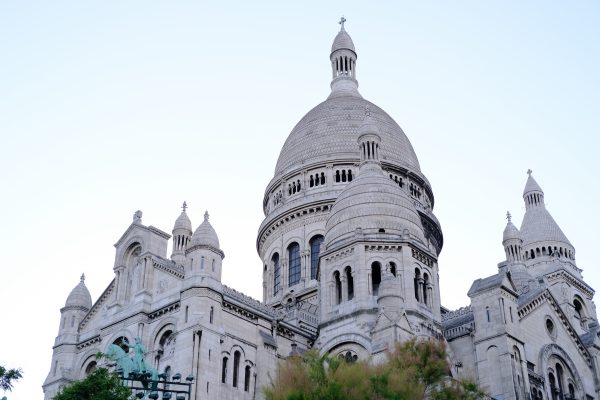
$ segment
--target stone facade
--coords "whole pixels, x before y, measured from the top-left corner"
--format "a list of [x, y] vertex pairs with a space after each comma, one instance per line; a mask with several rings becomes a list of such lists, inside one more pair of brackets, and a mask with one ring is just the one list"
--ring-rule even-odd
[[[441, 305], [437, 258], [443, 246], [442, 228], [433, 213], [434, 196], [406, 134], [386, 112], [360, 96], [356, 76], [357, 52], [343, 24], [335, 39], [330, 54], [332, 72], [331, 95], [298, 122], [285, 142], [263, 200], [265, 218], [258, 231], [256, 247], [263, 264], [263, 301], [255, 300], [222, 284], [221, 274], [225, 255], [207, 214], [194, 232], [184, 206], [170, 234], [142, 223], [142, 212], [135, 212], [132, 223], [115, 245], [114, 278], [94, 304], [82, 278], [61, 310], [61, 319], [49, 373], [43, 386], [46, 400], [50, 400], [63, 385], [86, 376], [99, 364], [94, 355], [112, 344], [132, 343], [138, 336], [147, 351], [144, 358], [160, 371], [175, 371], [194, 376], [193, 399], [260, 399], [280, 360], [315, 346], [319, 351], [351, 359], [380, 359], [392, 343], [414, 337], [447, 339], [451, 353], [454, 375], [472, 377], [498, 399], [555, 398], [599, 399], [597, 318], [592, 300], [594, 292], [584, 281], [575, 262], [575, 250], [543, 205], [543, 191], [530, 175], [524, 195], [527, 211], [520, 231], [509, 221], [503, 240], [507, 256], [496, 275], [475, 281], [469, 293], [472, 305], [451, 313]], [[170, 239], [172, 254], [167, 254]]]

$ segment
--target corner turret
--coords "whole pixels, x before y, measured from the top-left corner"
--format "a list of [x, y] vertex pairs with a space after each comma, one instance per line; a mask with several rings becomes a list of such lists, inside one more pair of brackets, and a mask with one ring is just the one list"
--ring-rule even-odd
[[192, 233], [192, 224], [186, 212], [187, 206], [186, 202], [184, 200], [182, 207], [182, 212], [176, 221], [172, 232], [173, 236], [173, 243], [171, 259], [179, 264], [185, 263], [185, 253], [191, 241]]

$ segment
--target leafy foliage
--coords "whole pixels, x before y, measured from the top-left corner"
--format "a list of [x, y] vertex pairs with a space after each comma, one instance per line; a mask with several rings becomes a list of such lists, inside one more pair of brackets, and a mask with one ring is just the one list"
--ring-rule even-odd
[[4, 391], [11, 391], [13, 387], [14, 382], [21, 378], [22, 378], [22, 369], [8, 369], [0, 365], [0, 388]]
[[411, 340], [397, 345], [388, 353], [386, 362], [373, 365], [367, 361], [349, 363], [342, 359], [326, 356], [320, 356], [317, 351], [311, 350], [303, 357], [292, 357], [281, 363], [270, 387], [265, 390], [266, 400], [350, 400], [359, 399], [421, 400], [425, 399], [438, 400], [474, 400], [486, 398], [483, 392], [473, 382], [452, 380], [449, 375], [450, 371], [446, 356], [445, 345], [442, 341], [428, 340]]
[[129, 400], [132, 391], [123, 385], [119, 377], [103, 368], [98, 368], [83, 380], [75, 382], [63, 389], [53, 400]]

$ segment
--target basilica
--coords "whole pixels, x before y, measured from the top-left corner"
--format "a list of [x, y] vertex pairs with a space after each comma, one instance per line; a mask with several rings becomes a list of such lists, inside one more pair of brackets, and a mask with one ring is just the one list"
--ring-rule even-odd
[[331, 91], [328, 97], [305, 115], [292, 130], [282, 148], [271, 181], [267, 184], [262, 204], [265, 217], [257, 232], [256, 249], [262, 262], [263, 294], [259, 301], [221, 283], [222, 269], [237, 267], [224, 263], [225, 254], [208, 213], [195, 229], [184, 206], [170, 233], [142, 222], [142, 212], [135, 212], [132, 223], [115, 244], [114, 278], [97, 300], [93, 301], [82, 277], [60, 310], [60, 321], [48, 375], [43, 385], [45, 400], [51, 400], [62, 387], [91, 373], [102, 361], [95, 357], [112, 345], [136, 344], [145, 351], [144, 360], [167, 375], [174, 370], [193, 377], [192, 399], [261, 399], [279, 361], [312, 348], [348, 360], [381, 360], [392, 343], [417, 337], [446, 340], [454, 377], [473, 378], [494, 399], [600, 399], [600, 339], [592, 289], [584, 280], [576, 261], [575, 249], [546, 208], [543, 191], [529, 170], [523, 193], [526, 211], [519, 229], [508, 214], [502, 242], [507, 258], [498, 264], [497, 274], [474, 281], [469, 291], [470, 304], [452, 312], [441, 305], [438, 258], [445, 242], [440, 224], [434, 213], [434, 192], [405, 133], [386, 112], [360, 95], [357, 78], [357, 52], [343, 21], [330, 49]]

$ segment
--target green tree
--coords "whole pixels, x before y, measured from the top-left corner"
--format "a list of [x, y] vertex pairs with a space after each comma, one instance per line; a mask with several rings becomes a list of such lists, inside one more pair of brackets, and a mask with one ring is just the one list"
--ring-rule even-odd
[[319, 399], [336, 400], [372, 399], [417, 400], [429, 399], [434, 400], [471, 400], [484, 399], [485, 395], [473, 382], [453, 380], [450, 376], [450, 370], [444, 343], [436, 340], [411, 340], [397, 345], [388, 354], [385, 362], [374, 365], [366, 360], [350, 363], [338, 358], [327, 356], [321, 356], [314, 350], [309, 351], [304, 357], [292, 357], [281, 363], [271, 385], [265, 390], [266, 400], [315, 400]]
[[129, 400], [132, 391], [123, 385], [120, 378], [116, 375], [103, 368], [98, 368], [81, 381], [77, 381], [66, 387], [53, 399], [56, 400]]
[[22, 377], [22, 373], [21, 369], [8, 369], [0, 365], [0, 388], [4, 391], [11, 391], [13, 387], [14, 382]]

